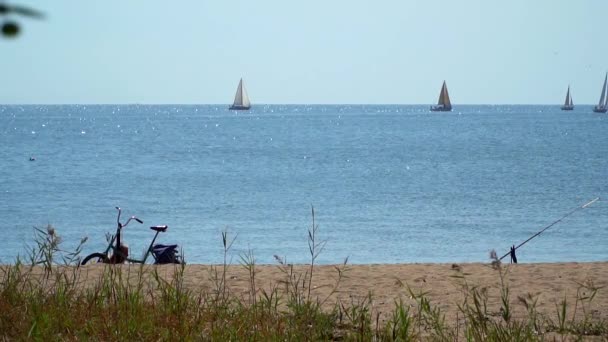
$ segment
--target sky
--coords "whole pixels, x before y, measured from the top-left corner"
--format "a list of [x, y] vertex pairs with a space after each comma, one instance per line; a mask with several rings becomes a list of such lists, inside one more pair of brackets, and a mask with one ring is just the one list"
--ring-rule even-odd
[[575, 104], [597, 104], [608, 63], [607, 21], [608, 1], [604, 0], [457, 0], [182, 0], [178, 1], [138, 0], [79, 1], [75, 0], [9, 0], [11, 4], [27, 5], [44, 12], [47, 17], [42, 21], [11, 16], [22, 25], [22, 34], [16, 39], [0, 38], [0, 104], [112, 104], [135, 103], [166, 104], [226, 104], [232, 102], [238, 81], [242, 76], [253, 104], [428, 104], [437, 101], [442, 82], [446, 79], [453, 104], [558, 104], [563, 102], [567, 87], [571, 85]]

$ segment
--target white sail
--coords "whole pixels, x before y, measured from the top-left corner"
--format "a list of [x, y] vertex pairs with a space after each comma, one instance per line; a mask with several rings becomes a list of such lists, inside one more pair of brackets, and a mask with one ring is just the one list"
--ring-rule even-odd
[[242, 77], [237, 87], [237, 88], [233, 104], [231, 108], [241, 108], [246, 109], [250, 107], [250, 101], [243, 82]]
[[603, 89], [604, 88], [605, 89], [604, 98], [603, 108], [607, 108], [608, 106], [608, 87], [606, 85], [606, 80], [605, 80]]
[[251, 104], [246, 90], [243, 84], [242, 89], [242, 100], [243, 106], [249, 108]]
[[608, 98], [606, 95], [607, 88], [608, 74], [607, 72], [605, 79], [602, 90], [600, 100], [598, 104], [598, 107], [606, 107]]

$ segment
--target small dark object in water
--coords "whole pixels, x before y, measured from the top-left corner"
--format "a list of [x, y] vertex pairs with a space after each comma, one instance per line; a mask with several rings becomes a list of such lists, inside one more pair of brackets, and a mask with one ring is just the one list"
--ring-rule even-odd
[[19, 33], [20, 29], [17, 23], [13, 22], [6, 22], [2, 24], [2, 34], [6, 37], [12, 37], [10, 38], [17, 36]]
[[35, 157], [31, 157], [30, 156], [29, 161], [35, 161], [36, 160]]

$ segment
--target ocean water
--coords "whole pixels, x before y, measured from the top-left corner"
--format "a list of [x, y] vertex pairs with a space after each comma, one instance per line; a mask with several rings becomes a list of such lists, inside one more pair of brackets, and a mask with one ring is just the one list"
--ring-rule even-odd
[[153, 237], [150, 225], [168, 224], [169, 230], [159, 236], [159, 243], [179, 243], [188, 263], [219, 263], [222, 259], [221, 232], [226, 229], [235, 240], [228, 258], [235, 264], [243, 254], [251, 250], [258, 263], [274, 263], [275, 255], [297, 264], [310, 261], [307, 238], [312, 222], [311, 209], [314, 205], [318, 241], [327, 241], [318, 263], [341, 263], [347, 256], [350, 263], [469, 262], [488, 261], [488, 252], [494, 248], [500, 255], [575, 208], [598, 196], [603, 199], [573, 214], [518, 250], [519, 262], [595, 261], [608, 260], [608, 115], [592, 113], [591, 106], [577, 106], [573, 112], [561, 112], [558, 106], [456, 106], [452, 113], [430, 113], [427, 106], [385, 105], [259, 105], [246, 112], [229, 111], [225, 105], [67, 105], [63, 106], [0, 106], [0, 210], [2, 241], [0, 262], [12, 262], [16, 256], [26, 254], [36, 228], [52, 224], [63, 239], [66, 250], [74, 247], [82, 237], [88, 236], [84, 254], [104, 249], [106, 233], [116, 230], [116, 206], [122, 207], [125, 216], [137, 215], [145, 224], [130, 223], [122, 235], [135, 257], [141, 253]]

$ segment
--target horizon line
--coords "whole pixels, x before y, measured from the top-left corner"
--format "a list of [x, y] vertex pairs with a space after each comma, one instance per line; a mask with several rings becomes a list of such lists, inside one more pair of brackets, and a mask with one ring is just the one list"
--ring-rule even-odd
[[[123, 103], [6, 103], [0, 104], [0, 106], [133, 106], [137, 105], [156, 106], [225, 106], [229, 107], [231, 103], [163, 103], [125, 102]], [[250, 108], [261, 106], [433, 106], [437, 103], [424, 103], [420, 104], [406, 103], [260, 103], [256, 104], [252, 104]], [[463, 104], [452, 105], [452, 107], [467, 106], [564, 106], [560, 103], [550, 103], [546, 104], [538, 103], [501, 103], [497, 104], [477, 103], [461, 103]], [[590, 104], [575, 104], [574, 107], [581, 106], [596, 106], [597, 104], [594, 103]]]

